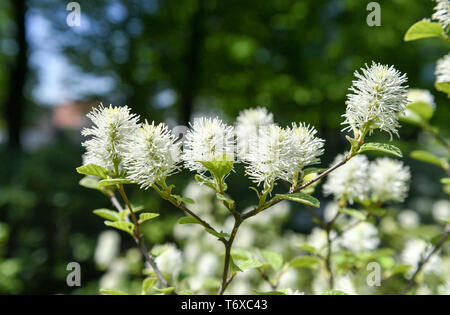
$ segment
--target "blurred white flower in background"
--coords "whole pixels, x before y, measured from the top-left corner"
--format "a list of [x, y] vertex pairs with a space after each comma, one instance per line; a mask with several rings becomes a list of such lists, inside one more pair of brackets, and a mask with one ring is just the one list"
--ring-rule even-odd
[[[326, 182], [323, 187], [324, 193], [326, 195], [333, 195], [336, 201], [338, 201], [343, 199], [348, 201], [351, 205], [356, 200], [364, 200], [367, 196], [368, 190], [368, 186], [367, 184], [369, 163], [366, 156], [362, 155], [357, 155], [351, 159], [345, 164], [329, 174]], [[343, 157], [343, 155], [338, 155], [335, 159], [333, 165], [339, 162]]]
[[432, 210], [432, 214], [434, 219], [437, 221], [444, 221], [450, 219], [450, 201], [448, 200], [443, 199], [438, 201], [434, 203]]
[[189, 130], [186, 134], [184, 144], [182, 156], [186, 167], [192, 171], [203, 173], [207, 171], [207, 170], [199, 161], [229, 160], [233, 161], [234, 158], [235, 142], [233, 127], [225, 124], [218, 118], [213, 119], [202, 117], [195, 119]]
[[240, 112], [236, 120], [235, 131], [237, 139], [237, 152], [238, 156], [242, 159], [249, 151], [249, 145], [250, 137], [257, 134], [262, 126], [263, 127], [273, 124], [273, 114], [267, 111], [267, 109], [263, 107], [258, 107], [256, 108], [246, 109]]
[[371, 131], [378, 128], [389, 133], [398, 134], [397, 129], [401, 126], [398, 122], [398, 114], [403, 113], [407, 103], [406, 93], [408, 88], [405, 84], [407, 80], [406, 74], [402, 74], [392, 66], [391, 67], [373, 62], [369, 68], [366, 63], [365, 68], [361, 68], [361, 74], [356, 70], [354, 74], [358, 80], [354, 80], [351, 88], [349, 89], [352, 93], [347, 95], [345, 119], [343, 123], [350, 125], [344, 129], [360, 128], [366, 126]]
[[369, 182], [372, 200], [372, 201], [385, 202], [392, 201], [403, 202], [407, 195], [409, 188], [409, 183], [411, 176], [409, 169], [409, 167], [402, 165], [404, 164], [400, 161], [388, 158], [379, 158], [370, 164], [369, 174], [370, 173]]
[[450, 54], [447, 54], [447, 55], [439, 59], [436, 64], [435, 74], [436, 78], [436, 82], [440, 83], [443, 82], [450, 82]]
[[399, 225], [405, 228], [411, 228], [416, 227], [418, 226], [420, 222], [420, 218], [416, 212], [412, 210], [404, 210], [400, 212], [398, 216]]
[[109, 267], [107, 272], [100, 278], [99, 283], [100, 288], [120, 288], [124, 282], [129, 271], [129, 265], [126, 259], [122, 258], [114, 260]]
[[[408, 273], [411, 275], [422, 258], [427, 256], [431, 252], [432, 248], [430, 245], [423, 240], [419, 239], [408, 239], [405, 244], [403, 250], [401, 254], [401, 260], [405, 263], [412, 266]], [[437, 255], [433, 255], [428, 262], [424, 266], [422, 270], [425, 274], [437, 271], [440, 260], [440, 257]]]
[[120, 248], [120, 237], [119, 233], [113, 230], [108, 230], [100, 233], [94, 255], [94, 260], [99, 267], [104, 268], [108, 267], [118, 255]]
[[[354, 252], [358, 252], [369, 251], [373, 250], [377, 248], [380, 242], [378, 235], [378, 230], [372, 224], [365, 222], [360, 222], [359, 224], [355, 224], [354, 227], [348, 230], [343, 233], [339, 242], [340, 245]], [[356, 219], [349, 224], [352, 225], [358, 221]]]
[[408, 104], [409, 103], [414, 103], [419, 102], [429, 104], [434, 111], [436, 108], [436, 104], [434, 98], [434, 97], [430, 92], [430, 91], [423, 89], [409, 89], [407, 93]]
[[445, 30], [450, 23], [450, 1], [448, 0], [436, 0], [437, 4], [434, 8], [435, 11], [432, 16], [432, 19], [436, 20], [441, 24], [444, 29]]
[[162, 273], [171, 274], [172, 279], [176, 279], [182, 269], [184, 261], [183, 257], [183, 253], [178, 249], [177, 249], [175, 245], [170, 243], [163, 245], [165, 249], [160, 255], [156, 257], [155, 261]]
[[115, 171], [115, 167], [120, 166], [124, 154], [129, 148], [128, 144], [134, 137], [138, 129], [138, 116], [130, 113], [130, 109], [126, 106], [122, 107], [113, 107], [111, 104], [108, 108], [101, 105], [86, 115], [93, 123], [93, 127], [82, 129], [82, 136], [93, 136], [81, 144], [86, 148], [85, 161], [87, 164], [92, 163], [103, 167], [111, 171]]

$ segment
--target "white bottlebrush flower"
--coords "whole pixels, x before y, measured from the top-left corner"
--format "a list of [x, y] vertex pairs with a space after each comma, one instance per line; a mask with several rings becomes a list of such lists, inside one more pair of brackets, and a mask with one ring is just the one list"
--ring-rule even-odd
[[119, 252], [120, 246], [120, 236], [118, 232], [110, 230], [100, 233], [94, 255], [94, 259], [97, 265], [98, 265], [102, 268], [108, 267], [116, 257]]
[[188, 169], [204, 174], [207, 170], [200, 162], [201, 161], [225, 160], [224, 159], [233, 161], [234, 157], [235, 141], [233, 127], [225, 124], [218, 118], [211, 119], [202, 117], [195, 119], [193, 124], [191, 124], [191, 129], [186, 133], [182, 157]]
[[[366, 156], [362, 155], [357, 155], [349, 160], [348, 162], [328, 175], [327, 182], [323, 185], [324, 195], [333, 195], [336, 201], [345, 200], [351, 204], [356, 200], [363, 200], [367, 198], [368, 190], [368, 186], [367, 184], [369, 163]], [[343, 155], [339, 155], [335, 158], [334, 165], [343, 159]]]
[[297, 159], [297, 168], [301, 169], [309, 165], [316, 164], [320, 162], [320, 157], [324, 152], [323, 145], [324, 147], [324, 140], [315, 136], [317, 131], [314, 127], [301, 123], [297, 124], [293, 123], [291, 128], [288, 129], [291, 135], [292, 148]]
[[[417, 266], [421, 259], [429, 255], [433, 248], [430, 244], [427, 244], [424, 240], [418, 239], [410, 239], [406, 241], [405, 246], [401, 254], [401, 258], [402, 262], [412, 266], [408, 273], [412, 274]], [[435, 272], [439, 269], [440, 257], [437, 255], [433, 255], [428, 262], [424, 265], [423, 270], [424, 273], [428, 273]]]
[[237, 151], [239, 158], [243, 158], [249, 151], [249, 141], [251, 136], [257, 134], [259, 128], [267, 126], [273, 124], [273, 114], [267, 111], [267, 109], [262, 107], [246, 109], [240, 112], [236, 120], [235, 131], [237, 139]]
[[450, 1], [448, 0], [436, 0], [437, 4], [434, 8], [435, 12], [432, 16], [432, 20], [433, 19], [439, 22], [445, 30], [450, 23]]
[[[340, 245], [354, 252], [358, 252], [369, 251], [373, 250], [377, 248], [380, 242], [378, 235], [378, 231], [372, 224], [365, 222], [361, 222], [350, 229], [343, 234], [341, 238]], [[350, 223], [351, 225], [355, 224], [355, 221]]]
[[281, 179], [291, 181], [291, 176], [296, 167], [297, 158], [293, 149], [291, 132], [276, 125], [272, 124], [265, 128], [260, 128], [257, 134], [251, 135], [250, 140], [249, 152], [243, 157], [246, 164], [246, 174], [255, 182], [259, 184], [263, 182], [270, 187], [276, 180]]
[[127, 178], [140, 185], [141, 187], [146, 189], [150, 187], [156, 182], [162, 180], [179, 170], [178, 165], [180, 153], [179, 145], [175, 143], [176, 139], [172, 134], [165, 124], [161, 123], [157, 125], [145, 122], [136, 134], [134, 138], [130, 140], [129, 145], [124, 157], [124, 167], [127, 174]]
[[390, 201], [403, 202], [407, 195], [409, 188], [409, 181], [411, 177], [410, 171], [408, 166], [404, 166], [402, 162], [388, 158], [380, 158], [371, 163], [369, 171], [370, 174], [369, 183], [372, 201], [386, 202]]
[[371, 66], [361, 69], [362, 73], [355, 71], [355, 75], [358, 80], [354, 80], [350, 90], [352, 93], [348, 94], [346, 113], [344, 115], [345, 121], [342, 123], [350, 125], [344, 129], [360, 128], [367, 128], [369, 132], [378, 128], [389, 133], [393, 133], [397, 134], [397, 128], [400, 126], [398, 122], [398, 115], [404, 112], [407, 102], [406, 93], [408, 88], [405, 84], [407, 80], [406, 74], [402, 74], [392, 66], [391, 67], [373, 62]]
[[444, 200], [439, 200], [433, 204], [432, 213], [434, 219], [439, 222], [440, 221], [449, 220], [450, 218], [450, 201], [443, 199]]
[[398, 216], [399, 225], [405, 228], [412, 228], [418, 226], [420, 222], [420, 219], [416, 211], [410, 210], [405, 210], [400, 212]]
[[436, 64], [435, 74], [436, 78], [436, 82], [441, 83], [446, 82], [450, 82], [450, 53], [445, 56], [439, 59]]
[[407, 93], [408, 104], [409, 103], [411, 103], [420, 102], [428, 104], [435, 110], [436, 108], [434, 97], [428, 90], [420, 89], [409, 89]]
[[155, 260], [155, 261], [161, 272], [166, 273], [171, 275], [173, 279], [176, 279], [180, 272], [182, 268], [183, 262], [183, 255], [181, 251], [173, 244], [164, 244], [165, 249]]
[[124, 153], [127, 151], [129, 142], [133, 139], [138, 128], [138, 116], [130, 113], [130, 109], [126, 106], [122, 107], [115, 107], [111, 106], [107, 107], [101, 106], [92, 110], [87, 116], [93, 123], [94, 127], [82, 129], [82, 136], [93, 136], [82, 144], [86, 149], [85, 159], [86, 163], [92, 163], [104, 167], [111, 171], [115, 171], [115, 167], [120, 165], [122, 161]]

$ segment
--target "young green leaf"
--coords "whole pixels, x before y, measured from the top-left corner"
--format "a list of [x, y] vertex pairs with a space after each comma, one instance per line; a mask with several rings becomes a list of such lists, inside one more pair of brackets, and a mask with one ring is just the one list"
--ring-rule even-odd
[[200, 224], [201, 226], [200, 220], [199, 222], [196, 218], [189, 216], [184, 216], [179, 219], [177, 223], [180, 224]]
[[222, 194], [218, 193], [216, 194], [218, 199], [223, 202], [227, 204], [229, 206], [227, 207], [233, 208], [234, 206], [234, 200], [233, 200]]
[[439, 91], [448, 94], [450, 94], [450, 82], [435, 82], [435, 88]]
[[99, 181], [98, 186], [99, 187], [103, 187], [116, 185], [123, 184], [127, 184], [131, 183], [131, 180], [122, 178], [116, 178], [112, 179], [106, 179]]
[[358, 153], [360, 153], [366, 151], [378, 151], [387, 153], [401, 158], [402, 156], [402, 152], [398, 148], [393, 145], [381, 143], [366, 143], [361, 146], [361, 147]]
[[104, 294], [105, 295], [128, 295], [128, 293], [119, 290], [113, 289], [101, 288], [103, 289], [100, 289], [100, 293]]
[[149, 277], [145, 278], [142, 284], [142, 289], [141, 294], [143, 295], [147, 294], [149, 290], [153, 287], [157, 280], [157, 278], [155, 277]]
[[230, 235], [227, 233], [221, 232], [217, 232], [211, 229], [207, 228], [206, 227], [205, 231], [214, 236], [218, 238], [228, 238]]
[[130, 234], [131, 235], [133, 235], [134, 225], [134, 224], [130, 222], [118, 221], [113, 222], [107, 221], [105, 221], [105, 225], [121, 230], [126, 232]]
[[139, 222], [140, 224], [157, 217], [160, 215], [157, 213], [147, 213], [149, 212], [140, 214], [139, 218]]
[[155, 290], [159, 292], [163, 295], [169, 295], [174, 291], [174, 287], [167, 287], [169, 288], [158, 289], [160, 288], [155, 288]]
[[233, 158], [227, 154], [223, 154], [222, 157], [215, 159], [217, 160], [207, 161], [199, 161], [214, 177], [220, 180], [221, 180], [232, 171], [233, 167]]
[[435, 37], [441, 36], [443, 34], [443, 30], [442, 26], [438, 23], [434, 22], [424, 19], [414, 24], [409, 28], [404, 37], [404, 41], [411, 41], [424, 38]]
[[407, 112], [409, 110], [414, 112], [417, 114], [426, 121], [429, 121], [432, 117], [434, 113], [434, 111], [432, 105], [428, 103], [424, 102], [412, 102], [414, 103], [409, 103], [406, 108]]
[[283, 257], [278, 253], [273, 251], [267, 250], [261, 250], [261, 254], [265, 260], [267, 262], [272, 266], [274, 270], [278, 270], [282, 266], [283, 262]]
[[316, 257], [308, 256], [298, 256], [291, 260], [289, 264], [290, 264], [291, 267], [296, 268], [306, 268], [315, 269], [319, 263], [318, 259]]
[[261, 261], [260, 261], [252, 257], [248, 259], [241, 261], [238, 264], [237, 262], [238, 267], [242, 270], [258, 268], [264, 265], [263, 264]]
[[76, 169], [78, 173], [86, 175], [89, 175], [105, 179], [106, 178], [107, 178], [109, 174], [108, 170], [100, 166], [93, 164], [87, 164], [76, 168]]
[[307, 244], [301, 244], [297, 245], [298, 248], [308, 253], [315, 254], [317, 251], [315, 247], [314, 249], [314, 247]]
[[410, 154], [411, 158], [424, 162], [436, 165], [440, 167], [444, 166], [443, 165], [443, 161], [438, 157], [429, 152], [420, 150], [415, 150], [417, 151], [412, 151]]
[[307, 194], [300, 192], [296, 192], [298, 193], [286, 194], [278, 194], [274, 197], [277, 198], [289, 200], [300, 203], [318, 208], [320, 207], [320, 201], [315, 198]]
[[237, 266], [234, 262], [233, 258], [231, 257], [230, 256], [229, 267], [231, 272], [242, 272], [243, 270], [238, 267], [240, 266]]
[[110, 221], [118, 221], [120, 220], [119, 213], [116, 211], [115, 211], [108, 209], [103, 208], [99, 209], [93, 210], [93, 213], [97, 215]]

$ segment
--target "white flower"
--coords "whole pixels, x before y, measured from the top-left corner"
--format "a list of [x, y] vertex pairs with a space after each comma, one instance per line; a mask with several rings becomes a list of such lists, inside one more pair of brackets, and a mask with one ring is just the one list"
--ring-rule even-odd
[[424, 103], [429, 104], [433, 109], [434, 110], [436, 109], [436, 105], [434, 100], [434, 96], [427, 90], [421, 89], [409, 89], [407, 93], [408, 104], [409, 103], [421, 102]]
[[181, 251], [173, 244], [165, 244], [165, 250], [154, 260], [161, 271], [161, 272], [171, 274], [172, 278], [176, 278], [179, 274], [182, 268], [183, 260], [183, 255]]
[[234, 160], [234, 149], [235, 143], [233, 127], [225, 124], [218, 118], [211, 119], [202, 117], [195, 119], [193, 124], [191, 124], [191, 128], [187, 133], [185, 137], [184, 147], [182, 156], [186, 166], [188, 169], [202, 173], [206, 172], [207, 170], [199, 161], [228, 160]]
[[[405, 246], [401, 254], [401, 260], [405, 263], [412, 266], [408, 273], [412, 274], [420, 261], [423, 257], [427, 257], [430, 252], [432, 251], [432, 247], [423, 240], [419, 239], [410, 239], [406, 241]], [[436, 271], [438, 266], [440, 262], [440, 257], [437, 255], [433, 255], [428, 262], [424, 265], [423, 269], [424, 273], [428, 273]]]
[[178, 171], [179, 169], [178, 165], [180, 153], [179, 145], [175, 143], [176, 139], [168, 129], [166, 125], [162, 123], [155, 125], [153, 121], [151, 125], [145, 122], [134, 137], [129, 143], [128, 149], [124, 157], [124, 167], [127, 173], [127, 178], [140, 185], [141, 187], [146, 189], [150, 187], [156, 182], [162, 180]]
[[92, 110], [87, 116], [95, 125], [91, 128], [85, 128], [82, 132], [82, 136], [93, 136], [82, 144], [86, 149], [85, 159], [86, 163], [92, 163], [103, 167], [114, 172], [116, 167], [120, 166], [125, 152], [127, 151], [129, 143], [136, 133], [138, 126], [138, 116], [130, 113], [130, 109], [126, 106], [122, 107], [104, 107], [102, 105]]
[[432, 211], [433, 218], [437, 221], [442, 221], [450, 219], [450, 201], [442, 199], [434, 203]]
[[390, 67], [372, 62], [372, 66], [361, 69], [362, 73], [355, 71], [355, 76], [359, 79], [353, 81], [353, 85], [350, 89], [353, 93], [348, 94], [346, 103], [347, 107], [344, 116], [347, 119], [342, 123], [350, 125], [344, 129], [360, 128], [367, 128], [369, 132], [377, 128], [387, 132], [398, 134], [396, 129], [400, 126], [398, 122], [398, 114], [403, 113], [405, 109], [407, 101], [406, 95], [407, 87], [405, 84], [407, 80], [406, 74], [402, 74], [392, 66]]
[[444, 29], [445, 30], [450, 23], [450, 1], [448, 0], [436, 0], [437, 4], [434, 8], [435, 12], [432, 16], [432, 19], [436, 20], [441, 24]]
[[[365, 222], [361, 222], [350, 229], [344, 233], [341, 238], [340, 245], [354, 252], [358, 252], [369, 251], [373, 250], [377, 248], [380, 242], [378, 235], [378, 231], [372, 224]], [[356, 224], [354, 220], [351, 224], [351, 225]]]
[[[334, 195], [335, 200], [339, 201], [343, 199], [352, 204], [354, 200], [363, 200], [367, 198], [368, 190], [368, 186], [367, 184], [369, 163], [366, 156], [362, 155], [356, 155], [343, 165], [328, 175], [327, 181], [324, 185], [323, 188], [325, 195]], [[343, 155], [338, 155], [335, 159], [333, 165], [342, 160]]]
[[97, 244], [94, 255], [94, 260], [100, 267], [104, 268], [111, 264], [114, 259], [117, 255], [119, 251], [120, 245], [120, 235], [115, 231], [110, 230], [100, 233]]
[[319, 156], [321, 156], [324, 152], [323, 148], [324, 144], [324, 140], [320, 138], [315, 137], [317, 131], [314, 127], [301, 123], [297, 124], [292, 122], [292, 128], [288, 129], [291, 135], [292, 147], [297, 160], [296, 162], [298, 169], [302, 169], [306, 166], [319, 163], [320, 161]]
[[398, 220], [401, 226], [407, 228], [415, 227], [419, 225], [420, 221], [420, 219], [418, 215], [415, 211], [411, 210], [405, 210], [400, 212], [398, 216]]
[[313, 128], [302, 123], [298, 124], [293, 123], [292, 127], [282, 128], [274, 124], [264, 127], [260, 127], [257, 134], [252, 134], [249, 141], [249, 152], [242, 157], [246, 165], [246, 174], [255, 182], [259, 184], [263, 182], [270, 186], [277, 180], [281, 179], [292, 183], [296, 174], [297, 174], [306, 166], [320, 162], [319, 156], [323, 154], [323, 140], [314, 136], [318, 132]]
[[447, 54], [447, 55], [439, 59], [436, 64], [435, 74], [436, 76], [436, 82], [450, 82], [450, 54]]
[[408, 165], [404, 166], [402, 162], [388, 158], [380, 158], [371, 163], [369, 173], [370, 171], [369, 185], [373, 201], [385, 202], [390, 201], [403, 202], [407, 195], [409, 188], [409, 181], [411, 177]]
[[257, 134], [260, 127], [265, 127], [273, 123], [273, 114], [267, 111], [267, 108], [260, 107], [256, 108], [246, 109], [240, 112], [236, 120], [236, 125], [235, 129], [237, 140], [237, 150], [238, 156], [242, 159], [249, 151], [249, 142], [251, 136]]

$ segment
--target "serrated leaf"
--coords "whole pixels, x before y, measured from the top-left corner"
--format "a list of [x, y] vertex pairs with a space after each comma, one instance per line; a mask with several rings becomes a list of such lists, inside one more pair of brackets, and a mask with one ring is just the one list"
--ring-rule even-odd
[[274, 270], [278, 270], [282, 266], [283, 262], [283, 257], [278, 253], [273, 251], [267, 250], [261, 250], [261, 253], [264, 259], [272, 266]]
[[147, 213], [149, 212], [140, 214], [139, 218], [139, 222], [140, 224], [157, 217], [160, 215], [157, 213]]
[[413, 150], [410, 154], [411, 158], [424, 162], [436, 165], [440, 167], [442, 167], [443, 164], [441, 159], [438, 157], [426, 151], [418, 150], [414, 151]]
[[339, 212], [344, 213], [351, 216], [363, 221], [366, 219], [366, 215], [359, 210], [347, 208], [342, 208], [344, 209], [339, 209]]
[[200, 224], [201, 226], [200, 220], [199, 222], [196, 218], [189, 216], [184, 216], [179, 219], [177, 223], [180, 224]]
[[121, 230], [126, 232], [130, 234], [131, 235], [133, 235], [134, 225], [134, 224], [130, 222], [118, 221], [113, 222], [107, 221], [105, 221], [105, 225]]
[[254, 258], [249, 258], [249, 259], [241, 261], [237, 263], [238, 267], [242, 270], [252, 269], [261, 267], [263, 264], [262, 262]]
[[101, 290], [100, 288], [100, 293], [101, 293], [105, 295], [128, 295], [128, 293], [118, 290], [114, 289], [110, 289], [102, 288]]
[[402, 157], [402, 153], [399, 148], [398, 148], [393, 145], [381, 143], [366, 143], [361, 146], [361, 147], [358, 153], [360, 153], [366, 151], [378, 151], [390, 154], [401, 158]]
[[435, 88], [439, 91], [448, 94], [450, 94], [450, 82], [435, 82]]
[[298, 247], [298, 248], [304, 251], [309, 253], [314, 254], [317, 252], [316, 248], [307, 244], [300, 244], [296, 246]]
[[297, 202], [311, 206], [318, 208], [320, 207], [320, 201], [315, 198], [307, 194], [300, 192], [296, 192], [298, 193], [288, 194], [278, 194], [274, 197], [277, 198], [289, 200], [296, 202]]
[[348, 294], [342, 291], [334, 290], [329, 290], [324, 292], [323, 291], [322, 295], [348, 295]]
[[94, 210], [93, 209], [93, 213], [97, 215], [110, 221], [118, 221], [120, 220], [119, 213], [116, 211], [115, 211], [108, 209], [103, 208]]
[[443, 34], [443, 30], [442, 26], [438, 23], [434, 22], [424, 19], [414, 24], [409, 28], [404, 37], [404, 41], [411, 41], [424, 38], [434, 37], [438, 37]]
[[106, 179], [99, 181], [98, 186], [99, 187], [103, 187], [116, 185], [125, 184], [130, 184], [131, 182], [131, 180], [122, 178], [116, 178], [112, 179]]
[[147, 294], [148, 291], [153, 288], [154, 284], [157, 282], [157, 278], [155, 277], [148, 277], [146, 278], [145, 278], [142, 284], [142, 289], [141, 294], [143, 295]]
[[103, 178], [103, 179], [107, 178], [109, 174], [108, 170], [100, 166], [90, 163], [76, 168], [77, 172], [81, 174], [94, 176], [96, 177]]
[[315, 269], [319, 263], [318, 259], [316, 257], [308, 256], [299, 256], [297, 257], [296, 257], [289, 262], [290, 266], [294, 268], [308, 268]]

